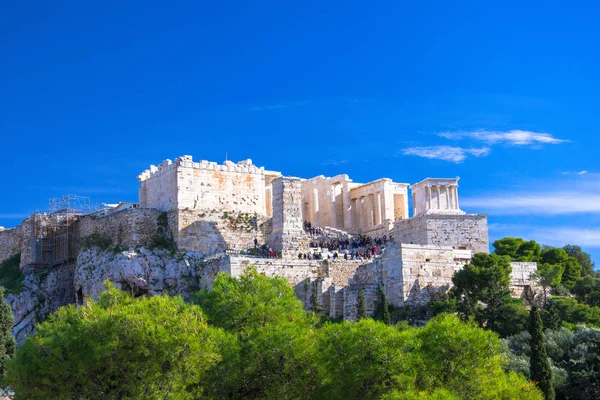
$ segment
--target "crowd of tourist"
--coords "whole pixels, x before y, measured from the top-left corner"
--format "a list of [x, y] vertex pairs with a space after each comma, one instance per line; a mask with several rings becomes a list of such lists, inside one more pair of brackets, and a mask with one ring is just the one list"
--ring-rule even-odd
[[328, 249], [327, 259], [335, 260], [341, 258], [348, 260], [369, 260], [383, 253], [388, 240], [387, 236], [379, 237], [372, 237], [365, 235], [360, 235], [351, 238], [329, 237], [325, 231], [319, 227], [313, 227], [310, 222], [304, 220], [304, 229], [306, 233], [316, 237], [309, 242], [309, 246], [314, 251], [307, 253], [299, 253], [297, 258], [310, 260], [314, 259], [318, 260], [323, 259], [323, 255], [318, 250]]

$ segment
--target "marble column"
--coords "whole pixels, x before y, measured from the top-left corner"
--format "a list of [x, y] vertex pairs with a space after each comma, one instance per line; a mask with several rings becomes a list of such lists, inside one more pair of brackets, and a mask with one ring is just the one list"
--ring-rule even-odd
[[430, 209], [432, 208], [432, 196], [431, 185], [428, 184], [427, 188], [428, 192], [428, 195], [427, 208]]
[[458, 186], [454, 186], [455, 205], [455, 207], [458, 211], [460, 209], [459, 205], [458, 194], [458, 190], [457, 192]]
[[375, 225], [378, 225], [382, 223], [381, 208], [381, 192], [376, 192], [374, 196], [375, 214]]
[[440, 204], [441, 197], [440, 186], [438, 185], [436, 185], [437, 193], [437, 208], [438, 210], [441, 209], [441, 202]]
[[319, 200], [318, 189], [313, 189], [312, 204], [313, 209], [313, 213], [312, 218], [313, 216], [312, 225], [315, 226], [320, 226], [319, 204]]
[[445, 190], [446, 204], [446, 209], [450, 209], [451, 208], [450, 205], [449, 187], [450, 186], [445, 186]]
[[350, 198], [350, 191], [347, 184], [342, 185], [343, 195], [342, 193], [343, 201], [343, 211], [344, 215], [343, 218], [344, 226], [344, 230], [348, 231], [352, 229], [353, 225], [353, 221], [352, 216], [353, 206], [352, 201]]
[[365, 228], [365, 209], [364, 211], [365, 206], [364, 201], [365, 197], [363, 196], [356, 200], [357, 202], [357, 208], [359, 219], [359, 229], [364, 230]]
[[336, 207], [336, 200], [335, 191], [336, 189], [335, 184], [330, 186], [330, 213], [329, 226], [335, 228], [337, 228], [336, 224], [337, 220], [336, 216], [337, 212]]
[[366, 196], [366, 206], [367, 210], [366, 214], [367, 218], [366, 219], [366, 227], [367, 229], [372, 227], [373, 225], [373, 209], [372, 194]]

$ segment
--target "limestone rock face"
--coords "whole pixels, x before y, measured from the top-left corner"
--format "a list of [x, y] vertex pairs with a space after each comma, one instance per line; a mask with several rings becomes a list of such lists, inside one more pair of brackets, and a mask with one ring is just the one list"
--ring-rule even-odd
[[35, 324], [41, 322], [51, 313], [61, 306], [73, 303], [75, 299], [73, 287], [73, 265], [66, 265], [50, 270], [33, 270], [26, 272], [23, 283], [24, 289], [18, 294], [8, 294], [4, 300], [10, 305], [13, 311], [14, 325], [12, 332], [18, 344], [22, 344], [26, 336], [34, 332]]
[[74, 274], [73, 285], [79, 301], [88, 296], [95, 300], [104, 289], [104, 282], [107, 278], [118, 288], [129, 292], [135, 295], [156, 295], [165, 293], [181, 295], [187, 300], [192, 299], [194, 294], [200, 287], [200, 275], [203, 269], [202, 254], [193, 252], [185, 253], [179, 257], [168, 254], [165, 250], [150, 250], [142, 247], [134, 250], [128, 250], [120, 252], [105, 251], [95, 248], [81, 252], [78, 257]]

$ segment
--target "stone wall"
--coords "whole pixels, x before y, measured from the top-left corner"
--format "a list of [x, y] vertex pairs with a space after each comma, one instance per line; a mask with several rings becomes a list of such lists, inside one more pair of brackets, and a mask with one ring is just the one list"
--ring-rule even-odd
[[328, 260], [324, 262], [326, 270], [324, 271], [327, 276], [331, 279], [331, 284], [338, 286], [344, 286], [348, 285], [348, 281], [353, 278], [356, 272], [361, 265], [365, 264], [365, 261], [351, 260], [344, 260], [343, 258], [335, 261]]
[[509, 288], [513, 297], [522, 297], [532, 293], [531, 292], [541, 293], [543, 290], [538, 281], [533, 277], [537, 270], [537, 263], [533, 262], [512, 262], [511, 265], [512, 269], [510, 285]]
[[479, 252], [489, 253], [488, 233], [487, 224], [487, 215], [481, 214], [470, 214], [466, 215], [423, 215], [404, 220], [395, 221], [393, 240], [397, 243], [420, 244], [426, 245], [449, 246], [461, 249], [463, 248]]
[[263, 167], [259, 168], [253, 165], [251, 160], [242, 161], [236, 164], [228, 160], [222, 165], [204, 160], [194, 163], [191, 156], [178, 157], [174, 162], [166, 160], [157, 167], [152, 166], [137, 177], [141, 184], [139, 193], [140, 197], [140, 206], [144, 208], [154, 208], [164, 211], [176, 209], [183, 210], [211, 210], [235, 212], [256, 213], [262, 216], [267, 215], [270, 208], [267, 204], [270, 200], [270, 180], [281, 173], [270, 171], [265, 171]]
[[0, 231], [0, 262], [15, 254], [20, 252], [25, 243], [23, 235], [23, 225], [20, 225], [17, 227]]
[[192, 251], [200, 252], [206, 255], [210, 255], [230, 250], [244, 250], [254, 247], [254, 237], [261, 244], [265, 242], [265, 235], [269, 233], [270, 228], [269, 221], [263, 216], [256, 216], [250, 213], [230, 212], [209, 209], [205, 210], [174, 210], [169, 212], [169, 225], [179, 250], [183, 252]]
[[283, 258], [295, 258], [299, 252], [306, 253], [310, 239], [303, 229], [301, 182], [300, 178], [286, 177], [280, 177], [272, 180], [273, 196], [273, 209], [272, 232], [267, 239], [268, 244], [277, 252], [281, 254]]
[[79, 234], [82, 239], [93, 234], [99, 234], [104, 237], [111, 238], [114, 245], [131, 246], [141, 246], [150, 244], [159, 231], [159, 217], [162, 213], [160, 211], [152, 209], [128, 209], [100, 217], [89, 215], [83, 216], [79, 221]]

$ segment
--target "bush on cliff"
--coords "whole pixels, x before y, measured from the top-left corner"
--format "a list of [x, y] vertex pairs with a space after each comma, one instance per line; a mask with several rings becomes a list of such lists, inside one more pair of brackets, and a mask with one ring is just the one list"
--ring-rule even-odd
[[400, 329], [368, 318], [360, 321], [321, 325], [313, 313], [306, 313], [287, 282], [280, 278], [268, 278], [251, 269], [237, 279], [224, 274], [217, 277], [212, 291], [199, 294], [200, 307], [183, 303], [182, 299], [163, 296], [136, 299], [109, 286], [99, 300], [78, 309], [74, 306], [63, 308], [39, 326], [37, 334], [29, 338], [9, 363], [9, 378], [19, 399], [65, 398], [194, 399], [443, 399], [463, 398], [480, 399], [541, 399], [540, 392], [520, 375], [501, 371], [498, 338], [495, 333], [483, 330], [452, 315], [439, 315], [423, 328]]
[[219, 347], [227, 345], [227, 335], [219, 329], [208, 326], [199, 307], [187, 304], [179, 297], [160, 296], [136, 299], [107, 283], [107, 290], [102, 293], [98, 302], [90, 302], [85, 306], [77, 307], [73, 305], [61, 308], [46, 321], [37, 326], [37, 333], [23, 344], [9, 363], [7, 380], [13, 387], [16, 394], [15, 399], [122, 399], [161, 399], [165, 398], [188, 399], [198, 398], [202, 388], [200, 384], [209, 368], [220, 361]]

